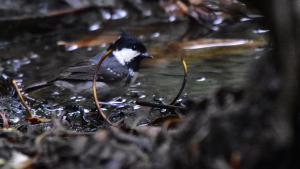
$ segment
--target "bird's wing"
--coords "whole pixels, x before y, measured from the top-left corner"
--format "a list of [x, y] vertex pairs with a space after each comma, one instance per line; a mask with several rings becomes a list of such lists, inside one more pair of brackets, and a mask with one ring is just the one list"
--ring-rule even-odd
[[[112, 83], [121, 81], [129, 77], [127, 76], [130, 76], [129, 71], [126, 67], [125, 67], [116, 62], [112, 61], [113, 62], [105, 63], [103, 64], [98, 72], [98, 74], [97, 81], [108, 82]], [[96, 68], [96, 65], [79, 65], [81, 66], [77, 66], [69, 67], [65, 72], [61, 73], [58, 79], [62, 80], [79, 81], [89, 81], [93, 80], [94, 73]]]

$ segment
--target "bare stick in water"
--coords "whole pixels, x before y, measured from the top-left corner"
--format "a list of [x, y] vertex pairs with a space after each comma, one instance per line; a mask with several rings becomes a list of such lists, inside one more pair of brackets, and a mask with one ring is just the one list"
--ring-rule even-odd
[[181, 61], [183, 69], [184, 74], [184, 78], [180, 89], [178, 93], [171, 103], [170, 104], [170, 105], [174, 105], [178, 99], [181, 95], [185, 87], [187, 80], [188, 71], [188, 67], [186, 62], [183, 56], [181, 56]]
[[31, 119], [33, 117], [29, 107], [26, 103], [17, 85], [15, 80], [12, 80], [12, 82], [13, 86], [17, 93], [18, 98], [19, 98], [21, 103], [25, 109], [26, 111], [26, 120]]
[[98, 99], [97, 94], [96, 84], [97, 78], [98, 73], [101, 66], [105, 59], [111, 54], [112, 50], [108, 50], [104, 55], [99, 61], [96, 66], [95, 72], [93, 78], [93, 84], [92, 88], [93, 92], [93, 97], [98, 111], [102, 118], [108, 123], [113, 126], [115, 126], [107, 117], [105, 113], [101, 110], [101, 105]]

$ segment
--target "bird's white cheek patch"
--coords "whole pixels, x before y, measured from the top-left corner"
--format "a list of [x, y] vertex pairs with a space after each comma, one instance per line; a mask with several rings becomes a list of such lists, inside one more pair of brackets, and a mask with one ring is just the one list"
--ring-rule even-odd
[[125, 64], [130, 62], [133, 59], [139, 55], [140, 55], [140, 52], [127, 48], [124, 48], [120, 50], [113, 51], [113, 54], [119, 62], [120, 64], [125, 65]]

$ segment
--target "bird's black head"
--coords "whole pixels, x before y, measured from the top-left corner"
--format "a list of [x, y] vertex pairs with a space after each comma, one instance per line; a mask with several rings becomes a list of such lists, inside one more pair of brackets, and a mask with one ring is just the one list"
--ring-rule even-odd
[[147, 50], [143, 43], [139, 40], [131, 36], [126, 33], [122, 33], [119, 39], [107, 49], [112, 51], [113, 56], [117, 59], [120, 64], [125, 65], [129, 68], [130, 68], [134, 71], [138, 71], [140, 63], [143, 59], [148, 58], [152, 58], [147, 51]]

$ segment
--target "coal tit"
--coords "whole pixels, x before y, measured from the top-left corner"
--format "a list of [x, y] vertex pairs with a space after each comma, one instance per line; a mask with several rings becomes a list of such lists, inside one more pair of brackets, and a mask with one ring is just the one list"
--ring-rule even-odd
[[[143, 43], [139, 40], [131, 36], [126, 33], [122, 33], [119, 39], [115, 41], [112, 45], [110, 45], [106, 51], [111, 51], [111, 53], [105, 60], [102, 64], [99, 71], [97, 79], [97, 90], [101, 96], [101, 98], [105, 98], [115, 96], [124, 90], [124, 86], [126, 86], [134, 81], [137, 75], [140, 65], [141, 61], [146, 58], [152, 58], [147, 51], [147, 50]], [[87, 61], [68, 68], [57, 77], [50, 81], [30, 86], [24, 90], [27, 92], [31, 92], [54, 84], [54, 85], [72, 90], [72, 92], [80, 94], [85, 93], [91, 93], [92, 89], [92, 84], [93, 76], [95, 72], [96, 65], [100, 59], [105, 54], [100, 54]]]

